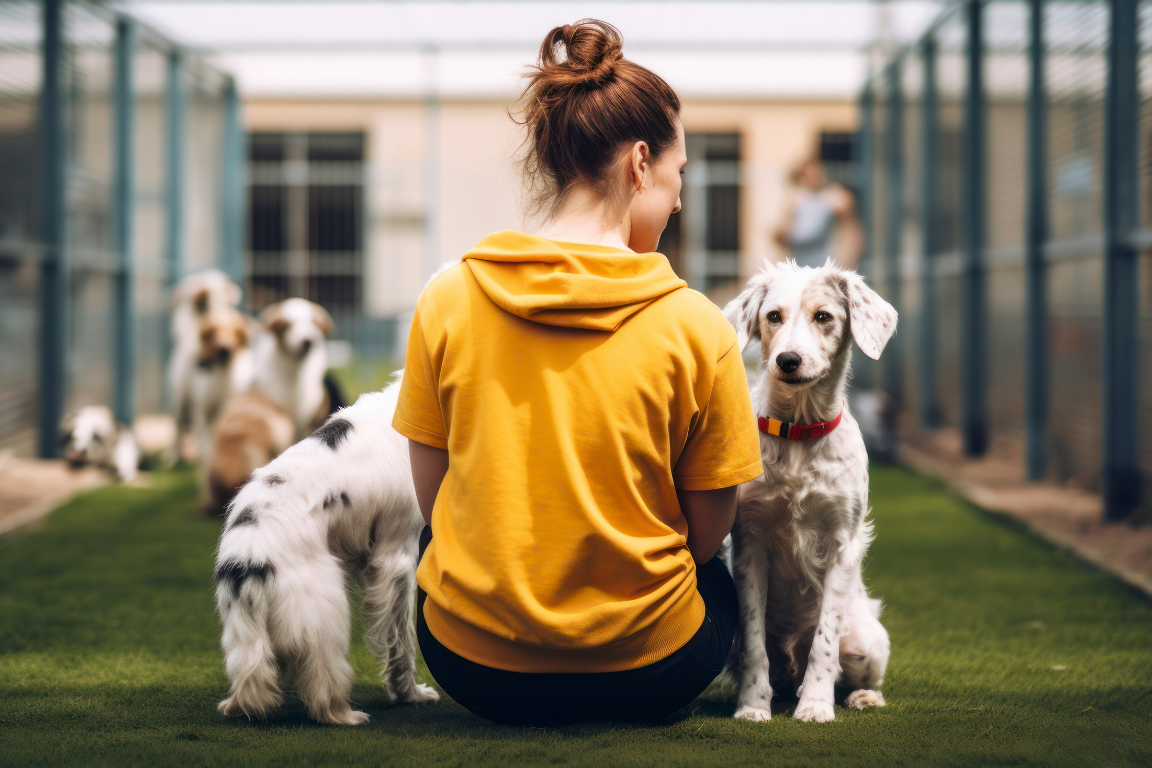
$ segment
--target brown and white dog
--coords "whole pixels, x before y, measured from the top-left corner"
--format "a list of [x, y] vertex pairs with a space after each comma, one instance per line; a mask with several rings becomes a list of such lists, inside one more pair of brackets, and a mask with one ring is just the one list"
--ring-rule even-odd
[[215, 428], [212, 453], [208, 474], [208, 483], [213, 513], [223, 515], [227, 505], [248, 480], [254, 470], [266, 465], [294, 444], [294, 426], [288, 413], [255, 387], [233, 398], [226, 404]]
[[167, 366], [166, 378], [177, 423], [176, 437], [168, 463], [174, 463], [178, 456], [182, 435], [192, 430], [197, 417], [194, 413], [194, 378], [201, 356], [201, 325], [217, 313], [231, 310], [240, 303], [242, 293], [240, 287], [221, 271], [212, 269], [191, 274], [182, 279], [173, 292], [170, 330], [172, 347]]
[[229, 401], [250, 389], [253, 377], [253, 362], [249, 342], [248, 320], [237, 311], [227, 308], [212, 313], [200, 323], [196, 364], [192, 377], [190, 397], [193, 433], [196, 439], [202, 502], [210, 501], [209, 472], [213, 462], [214, 431]]
[[797, 720], [826, 722], [834, 719], [834, 691], [837, 681], [851, 689], [845, 704], [857, 710], [886, 703], [880, 691], [889, 655], [889, 636], [879, 620], [880, 601], [870, 598], [862, 578], [862, 561], [874, 533], [868, 517], [868, 457], [858, 424], [848, 410], [845, 396], [853, 341], [870, 357], [877, 359], [896, 328], [897, 313], [856, 274], [829, 264], [821, 268], [768, 264], [723, 311], [737, 330], [740, 347], [753, 338], [761, 345], [761, 367], [751, 390], [754, 412], [760, 419], [764, 476], [741, 486], [733, 532], [733, 571], [740, 607], [738, 718], [759, 721], [771, 719], [772, 679], [798, 691]]
[[326, 383], [327, 357], [324, 343], [334, 330], [334, 323], [328, 312], [319, 305], [301, 298], [292, 298], [267, 307], [259, 316], [266, 332], [261, 334], [255, 346], [256, 371], [255, 384], [260, 391], [289, 414], [293, 422], [296, 440], [302, 439], [310, 434], [337, 408], [346, 405], [335, 391], [330, 380]]
[[335, 382], [326, 376], [327, 361], [324, 343], [333, 330], [332, 318], [321, 306], [296, 297], [268, 307], [261, 315], [263, 328], [254, 345], [255, 373], [250, 391], [229, 400], [216, 425], [207, 481], [214, 510], [220, 513], [253, 471], [265, 465], [297, 441], [309, 435], [335, 410], [347, 404]]

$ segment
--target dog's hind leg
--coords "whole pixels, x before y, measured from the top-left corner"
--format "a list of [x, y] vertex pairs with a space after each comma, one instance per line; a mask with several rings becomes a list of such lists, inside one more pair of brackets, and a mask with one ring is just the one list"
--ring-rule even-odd
[[350, 709], [348, 700], [354, 673], [347, 659], [349, 651], [350, 617], [343, 570], [335, 556], [326, 552], [295, 572], [277, 576], [281, 614], [272, 622], [278, 633], [273, 636], [277, 649], [297, 659], [298, 691], [311, 717], [320, 722], [341, 725], [358, 725], [368, 721], [368, 714]]
[[733, 574], [737, 589], [740, 612], [740, 649], [738, 698], [735, 718], [756, 721], [767, 721], [771, 719], [771, 700], [773, 694], [769, 678], [769, 659], [767, 654], [765, 616], [767, 598], [768, 562], [766, 549], [749, 541], [750, 547], [739, 534], [733, 536]]
[[227, 560], [217, 568], [217, 598], [224, 629], [221, 642], [227, 674], [231, 683], [230, 696], [219, 703], [218, 710], [227, 717], [244, 715], [262, 717], [280, 705], [282, 698], [273, 645], [267, 629], [271, 586], [268, 582], [275, 572], [270, 565]]
[[387, 689], [390, 700], [406, 703], [421, 703], [439, 700], [439, 694], [432, 687], [418, 682], [416, 676], [416, 650], [417, 644], [413, 622], [416, 560], [415, 542], [404, 542], [400, 550], [385, 551], [375, 554], [365, 573], [364, 610], [368, 627], [365, 637], [366, 645], [381, 664], [381, 679]]

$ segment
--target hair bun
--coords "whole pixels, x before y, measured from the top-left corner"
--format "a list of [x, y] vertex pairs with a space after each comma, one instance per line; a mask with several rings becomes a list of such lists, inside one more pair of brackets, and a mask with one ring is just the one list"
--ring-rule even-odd
[[618, 63], [623, 60], [623, 43], [621, 33], [610, 23], [593, 19], [584, 19], [575, 23], [554, 28], [546, 36], [540, 51], [540, 70], [556, 79], [572, 83], [597, 83], [610, 79]]

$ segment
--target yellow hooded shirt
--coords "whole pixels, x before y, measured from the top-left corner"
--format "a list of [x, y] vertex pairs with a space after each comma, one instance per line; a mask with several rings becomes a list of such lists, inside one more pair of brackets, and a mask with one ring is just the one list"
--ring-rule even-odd
[[699, 628], [705, 616], [676, 491], [726, 488], [762, 475], [758, 435], [735, 331], [711, 301], [684, 286], [661, 254], [556, 242], [507, 230], [489, 236], [426, 287], [413, 316], [394, 428], [410, 439], [449, 451], [450, 465], [431, 516], [434, 537], [418, 569], [418, 582], [428, 595], [423, 612], [431, 634], [456, 654], [489, 667], [519, 672], [603, 672], [636, 668], [660, 661], [684, 645]]

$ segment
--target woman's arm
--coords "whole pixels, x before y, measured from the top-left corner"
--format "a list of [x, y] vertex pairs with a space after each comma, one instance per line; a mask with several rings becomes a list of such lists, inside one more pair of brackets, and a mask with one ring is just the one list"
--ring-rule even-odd
[[711, 560], [716, 554], [725, 537], [729, 534], [733, 525], [737, 508], [737, 485], [727, 488], [703, 491], [677, 490], [677, 495], [688, 526], [687, 546], [696, 563], [701, 564]]
[[409, 449], [412, 475], [418, 503], [422, 517], [427, 525], [431, 524], [432, 511], [440, 488], [449, 466], [449, 455], [447, 450], [434, 447], [409, 439]]

